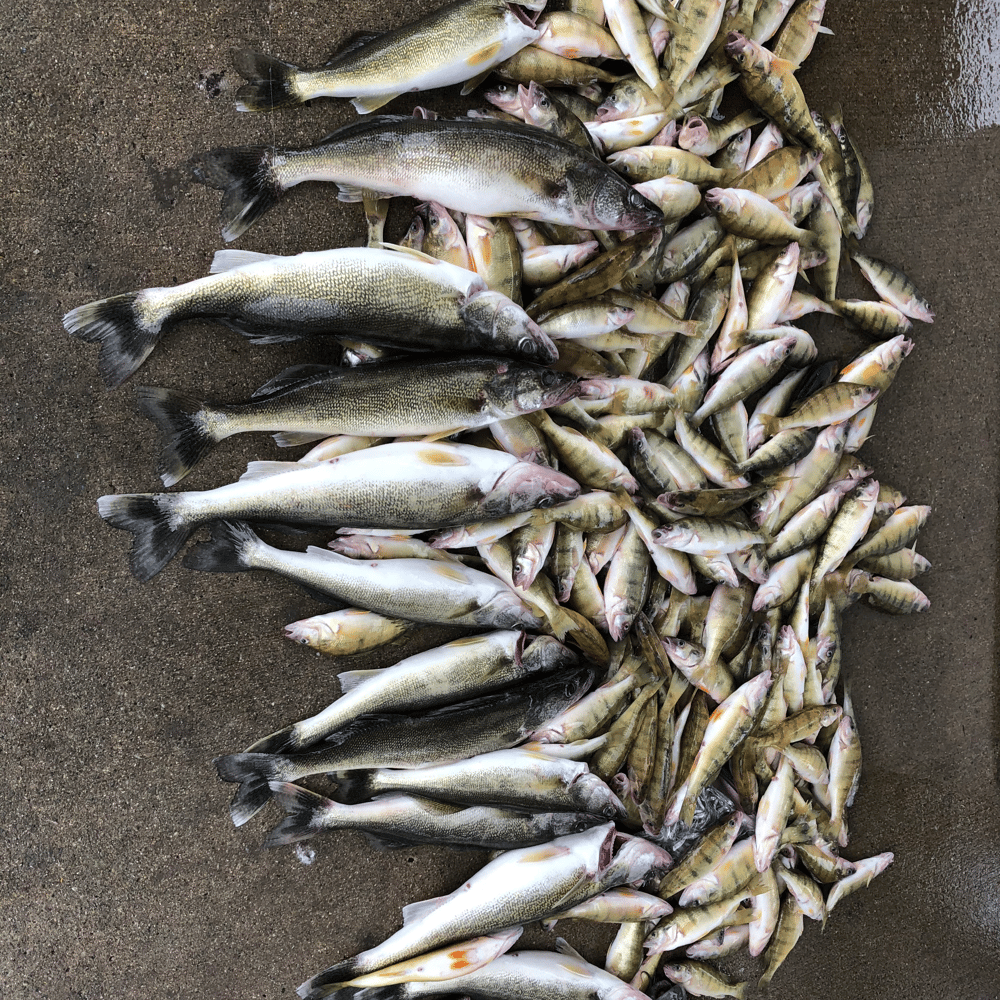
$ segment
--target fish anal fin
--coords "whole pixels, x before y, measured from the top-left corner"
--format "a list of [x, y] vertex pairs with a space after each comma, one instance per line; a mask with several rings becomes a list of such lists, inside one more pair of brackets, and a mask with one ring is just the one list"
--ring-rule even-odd
[[368, 114], [377, 110], [399, 96], [402, 92], [385, 95], [375, 95], [364, 97], [358, 97], [352, 98], [350, 102], [359, 114]]

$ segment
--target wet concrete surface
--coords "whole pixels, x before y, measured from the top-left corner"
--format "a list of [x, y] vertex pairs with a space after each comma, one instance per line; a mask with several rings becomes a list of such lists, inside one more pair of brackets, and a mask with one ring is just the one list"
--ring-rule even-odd
[[[101, 524], [94, 503], [101, 494], [158, 489], [156, 433], [134, 410], [134, 384], [164, 385], [237, 399], [289, 364], [322, 356], [293, 345], [258, 349], [216, 326], [192, 322], [167, 336], [135, 380], [109, 393], [98, 382], [95, 349], [66, 337], [59, 319], [71, 307], [117, 291], [178, 282], [204, 273], [219, 243], [217, 194], [190, 183], [184, 164], [193, 153], [219, 144], [308, 142], [355, 116], [347, 104], [330, 100], [274, 117], [236, 114], [228, 50], [242, 44], [304, 62], [318, 62], [352, 31], [397, 24], [432, 4], [228, 3], [27, 3], [0, 10], [0, 57], [5, 77], [4, 183], [0, 188], [0, 370], [4, 435], [0, 456], [0, 632], [3, 806], [0, 819], [0, 994], [10, 998], [273, 998], [291, 996], [304, 977], [394, 931], [404, 903], [449, 891], [482, 864], [484, 855], [431, 849], [375, 854], [354, 834], [334, 834], [315, 843], [316, 862], [306, 867], [289, 851], [262, 852], [263, 822], [234, 831], [211, 760], [324, 705], [335, 689], [332, 664], [281, 639], [282, 625], [322, 609], [288, 585], [253, 575], [195, 575], [176, 562], [148, 585], [128, 573], [126, 536]], [[882, 479], [935, 510], [919, 544], [935, 568], [920, 582], [932, 601], [930, 613], [896, 619], [857, 607], [847, 618], [845, 666], [860, 720], [866, 767], [850, 822], [852, 859], [892, 849], [897, 862], [868, 889], [841, 903], [824, 932], [811, 923], [769, 992], [802, 999], [1000, 997], [1000, 821], [995, 633], [996, 621], [998, 358], [994, 276], [999, 219], [996, 4], [829, 1], [824, 36], [800, 78], [814, 107], [841, 101], [846, 123], [868, 158], [878, 194], [867, 250], [904, 268], [937, 310], [937, 322], [915, 330], [916, 347], [880, 407], [874, 435], [863, 453]], [[247, 249], [288, 252], [360, 242], [361, 209], [337, 204], [327, 191], [302, 189], [236, 244]], [[197, 490], [232, 480], [251, 458], [282, 457], [266, 437], [230, 440], [187, 480]], [[595, 959], [605, 938], [576, 926], [563, 931]], [[851, 350], [862, 342], [831, 330]]]

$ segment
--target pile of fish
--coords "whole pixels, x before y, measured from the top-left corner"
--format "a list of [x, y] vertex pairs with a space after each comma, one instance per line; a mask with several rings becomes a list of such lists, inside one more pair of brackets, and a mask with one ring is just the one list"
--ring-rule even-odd
[[[455, 639], [382, 668], [341, 672], [341, 696], [317, 713], [216, 761], [219, 776], [238, 785], [230, 815], [241, 826], [274, 799], [288, 813], [265, 843], [297, 844], [330, 829], [358, 829], [377, 845], [454, 844], [502, 852], [452, 894], [406, 906], [396, 934], [304, 982], [300, 996], [369, 1000], [435, 995], [636, 998], [647, 995], [743, 996], [748, 983], [731, 981], [706, 961], [748, 948], [770, 980], [811, 919], [824, 923], [837, 903], [886, 868], [893, 855], [847, 861], [848, 818], [861, 773], [861, 743], [842, 668], [841, 615], [860, 598], [890, 614], [924, 610], [929, 602], [912, 580], [930, 566], [914, 547], [930, 508], [911, 505], [858, 457], [879, 403], [911, 349], [910, 322], [934, 317], [905, 274], [859, 249], [874, 207], [871, 177], [839, 114], [813, 113], [793, 75], [819, 35], [825, 0], [571, 0], [570, 10], [541, 14], [544, 4], [459, 0], [408, 26], [360, 40], [316, 71], [252, 52], [237, 53], [240, 110], [258, 111], [345, 96], [365, 115], [405, 92], [500, 77], [483, 107], [454, 120], [426, 111], [359, 119], [309, 149], [219, 148], [199, 157], [197, 177], [222, 190], [222, 238], [232, 241], [302, 181], [334, 181], [340, 200], [364, 203], [369, 246], [283, 256], [228, 249], [216, 253], [209, 276], [80, 305], [63, 319], [71, 334], [101, 344], [100, 371], [111, 387], [131, 376], [175, 322], [210, 316], [261, 343], [328, 336], [344, 364], [288, 368], [242, 403], [206, 402], [174, 389], [141, 387], [140, 407], [164, 434], [160, 479], [170, 488], [231, 434], [270, 431], [281, 447], [316, 443], [299, 461], [253, 461], [239, 481], [210, 490], [102, 496], [99, 515], [133, 534], [132, 572], [144, 581], [159, 573], [203, 524], [212, 534], [184, 557], [187, 567], [221, 573], [266, 568], [328, 598], [339, 610], [288, 625], [288, 638], [338, 658], [421, 638], [421, 624], [455, 628]], [[574, 918], [619, 924], [602, 971], [561, 941], [558, 952], [510, 951], [526, 923]], [[811, 312], [840, 317], [873, 341], [849, 361], [821, 363], [813, 335], [794, 323]], [[326, 547], [277, 548], [259, 535], [271, 524], [337, 531]], [[421, 201], [400, 244], [383, 240], [389, 197]], [[838, 274], [848, 255], [876, 291], [875, 301], [838, 298]], [[718, 111], [731, 82], [747, 99], [726, 118]], [[296, 782], [329, 775], [331, 799]]]

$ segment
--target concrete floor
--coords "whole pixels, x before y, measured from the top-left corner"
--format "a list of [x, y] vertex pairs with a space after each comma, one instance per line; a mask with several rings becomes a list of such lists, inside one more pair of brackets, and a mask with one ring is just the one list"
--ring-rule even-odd
[[[167, 337], [135, 380], [109, 393], [99, 383], [94, 349], [65, 335], [59, 319], [68, 308], [113, 293], [203, 275], [219, 241], [217, 194], [189, 182], [184, 163], [194, 152], [222, 144], [311, 142], [354, 113], [334, 100], [270, 117], [235, 113], [227, 51], [242, 44], [304, 62], [318, 62], [351, 31], [400, 23], [431, 3], [209, 2], [23, 2], [0, 9], [0, 60], [5, 78], [4, 182], [0, 189], [0, 372], [5, 384], [0, 472], [0, 716], [6, 736], [0, 756], [0, 994], [7, 998], [273, 998], [291, 995], [302, 978], [394, 931], [402, 904], [450, 890], [482, 863], [482, 855], [431, 850], [375, 855], [353, 834], [318, 841], [316, 864], [306, 868], [289, 852], [261, 852], [262, 823], [234, 831], [210, 760], [323, 705], [335, 688], [331, 664], [281, 639], [282, 625], [321, 609], [290, 586], [260, 577], [195, 575], [176, 562], [150, 584], [137, 583], [127, 569], [128, 538], [100, 522], [93, 502], [100, 494], [156, 489], [157, 435], [134, 410], [135, 384], [165, 385], [237, 400], [305, 353], [298, 347], [256, 348], [216, 326], [191, 322]], [[893, 619], [858, 608], [850, 615], [845, 663], [860, 718], [866, 768], [851, 820], [851, 858], [892, 849], [897, 862], [866, 891], [844, 901], [823, 932], [810, 925], [771, 990], [803, 999], [1000, 997], [1000, 820], [995, 636], [996, 620], [998, 364], [996, 296], [1000, 119], [996, 95], [997, 3], [933, 0], [920, 4], [830, 0], [826, 22], [832, 29], [800, 75], [807, 95], [820, 109], [837, 100], [873, 171], [878, 200], [866, 248], [906, 269], [938, 312], [879, 409], [875, 436], [863, 452], [881, 477], [935, 510], [919, 546], [935, 567], [921, 582], [934, 604], [926, 615]], [[337, 204], [325, 190], [301, 190], [238, 242], [243, 248], [288, 252], [356, 242], [362, 233], [360, 209]], [[187, 481], [204, 489], [235, 478], [248, 459], [277, 456], [267, 437], [229, 441]], [[596, 958], [600, 939], [567, 932]]]

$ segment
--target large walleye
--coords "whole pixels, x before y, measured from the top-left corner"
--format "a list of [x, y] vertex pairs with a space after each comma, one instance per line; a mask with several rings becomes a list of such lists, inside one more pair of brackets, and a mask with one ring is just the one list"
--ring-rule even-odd
[[523, 741], [531, 730], [578, 700], [594, 681], [595, 668], [590, 666], [529, 679], [502, 692], [424, 712], [420, 716], [388, 715], [368, 717], [341, 735], [340, 742], [326, 741], [310, 752], [277, 754], [247, 752], [220, 757], [215, 762], [220, 778], [239, 784], [229, 809], [235, 826], [243, 825], [267, 803], [273, 794], [268, 781], [294, 782], [305, 776], [333, 771], [378, 768], [418, 768], [460, 760], [499, 749], [510, 748]]
[[218, 521], [213, 524], [212, 539], [195, 547], [184, 560], [187, 567], [203, 571], [232, 572], [264, 568], [289, 578], [313, 590], [330, 595], [349, 604], [395, 618], [428, 623], [499, 628], [537, 628], [543, 623], [506, 584], [489, 574], [462, 565], [415, 558], [388, 559], [369, 562], [353, 559], [312, 545], [304, 553], [276, 548], [263, 542], [246, 523]]
[[273, 734], [253, 744], [250, 751], [274, 753], [299, 750], [327, 737], [363, 714], [387, 712], [409, 712], [462, 700], [510, 685], [536, 672], [546, 672], [576, 664], [577, 656], [551, 636], [532, 637], [529, 643], [524, 632], [504, 629], [484, 636], [465, 637], [406, 658], [391, 666], [380, 669], [342, 672], [338, 677], [343, 694], [319, 713]]
[[555, 837], [579, 832], [602, 822], [600, 817], [583, 813], [560, 812], [528, 813], [501, 807], [456, 805], [406, 794], [381, 795], [376, 801], [349, 805], [339, 803], [291, 783], [271, 782], [269, 787], [289, 815], [269, 833], [263, 846], [270, 847], [301, 842], [327, 830], [352, 829], [361, 832], [375, 847], [400, 847], [426, 843], [505, 850], [546, 842]]
[[322, 96], [348, 98], [360, 114], [370, 113], [401, 94], [453, 85], [477, 78], [545, 34], [545, 27], [537, 27], [520, 8], [543, 10], [546, 0], [524, 0], [518, 5], [497, 0], [456, 0], [410, 23], [348, 47], [319, 69], [307, 70], [269, 56], [243, 50], [234, 53], [237, 70], [250, 82], [237, 91], [237, 110], [258, 111], [297, 105]]
[[200, 523], [221, 518], [325, 526], [426, 529], [495, 518], [571, 499], [579, 493], [579, 485], [566, 475], [493, 449], [446, 443], [398, 442], [365, 449], [320, 462], [253, 462], [239, 481], [213, 490], [158, 494], [107, 495], [98, 499], [98, 511], [113, 526], [135, 534], [131, 562], [136, 577], [149, 580], [169, 562]]
[[279, 149], [271, 146], [220, 148], [204, 153], [194, 171], [197, 180], [224, 191], [222, 203], [223, 239], [234, 240], [293, 186], [308, 181], [336, 182], [341, 201], [361, 201], [365, 190], [383, 197], [407, 196], [444, 205], [448, 209], [490, 217], [513, 216], [599, 230], [650, 228], [662, 223], [663, 213], [593, 154], [564, 139], [523, 123], [486, 119], [428, 120], [405, 116], [379, 116], [342, 126], [315, 147]]
[[207, 403], [182, 392], [163, 388], [139, 387], [139, 407], [162, 431], [164, 445], [159, 472], [165, 487], [179, 482], [217, 443], [230, 436], [254, 431], [272, 431], [279, 446], [291, 446], [336, 434], [382, 437], [432, 435], [479, 427], [568, 401], [580, 393], [574, 376], [527, 362], [486, 356], [453, 356], [427, 361], [403, 358], [351, 368], [298, 366], [286, 370], [257, 390], [249, 401], [237, 404]]
[[310, 1000], [327, 995], [333, 988], [365, 972], [369, 972], [448, 943], [539, 919], [557, 913], [597, 892], [602, 874], [612, 865], [615, 836], [614, 824], [605, 824], [579, 834], [559, 838], [544, 846], [508, 852], [490, 863], [448, 895], [410, 905], [403, 910], [403, 927], [380, 944], [343, 961], [310, 978], [297, 989], [300, 996]]
[[286, 256], [230, 250], [217, 251], [208, 276], [177, 285], [123, 293], [77, 307], [63, 317], [64, 327], [76, 337], [102, 344], [98, 365], [108, 387], [119, 385], [143, 363], [166, 330], [183, 319], [199, 317], [215, 318], [258, 343], [272, 343], [318, 335], [339, 335], [408, 351], [475, 350], [514, 355], [548, 363], [559, 357], [554, 344], [518, 305], [500, 293], [489, 290], [484, 280], [474, 273], [414, 251], [383, 247], [343, 248]]
[[[587, 962], [578, 956], [544, 951], [523, 951], [503, 955], [464, 976], [444, 981], [415, 981], [365, 988], [359, 991], [347, 988], [332, 992], [336, 1000], [417, 1000], [424, 997], [449, 996], [468, 996], [483, 1000], [522, 1000], [525, 996], [537, 1000], [642, 1000], [648, 996], [609, 972]], [[310, 992], [309, 997], [325, 995]]]

